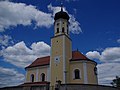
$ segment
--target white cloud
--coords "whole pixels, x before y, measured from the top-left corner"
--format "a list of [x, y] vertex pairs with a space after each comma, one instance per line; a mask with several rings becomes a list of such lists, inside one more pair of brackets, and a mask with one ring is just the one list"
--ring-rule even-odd
[[70, 18], [69, 23], [70, 21], [69, 30], [74, 34], [80, 34], [78, 33], [82, 32], [80, 25], [81, 24], [77, 21], [76, 20], [74, 16], [72, 15], [70, 15]]
[[[70, 17], [69, 23], [70, 22], [69, 28], [70, 32], [72, 32], [74, 34], [80, 34], [78, 33], [82, 32], [80, 25], [81, 24], [77, 21], [76, 21], [75, 17], [67, 12], [68, 11], [64, 8], [62, 9], [68, 13]], [[55, 7], [51, 5], [53, 4], [48, 5], [49, 12], [50, 11], [54, 12], [53, 13], [53, 17], [57, 11], [58, 12], [59, 12], [61, 7]]]
[[112, 47], [110, 48], [106, 48], [101, 54], [100, 60], [106, 62], [120, 62], [120, 47]]
[[33, 43], [31, 46], [32, 50], [35, 56], [36, 55], [41, 55], [42, 56], [51, 54], [50, 53], [50, 46], [43, 42], [36, 42], [38, 43]]
[[[49, 11], [52, 11], [52, 15], [55, 16], [55, 13], [59, 12], [61, 9], [62, 8], [58, 6], [54, 7], [53, 8], [52, 4], [50, 4], [47, 6]], [[67, 9], [63, 8], [64, 11], [67, 11], [65, 10]]]
[[7, 46], [11, 43], [13, 43], [12, 38], [10, 36], [6, 35], [0, 35], [0, 45], [3, 46]]
[[0, 67], [0, 87], [11, 86], [19, 85], [23, 83], [24, 83], [25, 77], [23, 74], [21, 74], [15, 70], [10, 68], [6, 68]]
[[31, 25], [32, 21], [35, 21], [36, 26], [40, 27], [44, 26], [45, 27], [50, 27], [53, 23], [53, 18], [52, 18], [50, 13], [46, 13], [38, 10], [37, 8], [36, 10], [36, 7], [31, 5], [27, 5], [23, 3], [16, 3], [8, 1], [0, 1], [0, 32], [5, 31], [5, 29], [8, 29], [12, 26], [16, 27], [18, 25], [22, 25], [24, 26]]
[[107, 48], [104, 50], [103, 51], [101, 54], [99, 52], [95, 51], [90, 51], [86, 53], [86, 56], [91, 59], [99, 59], [103, 62], [120, 62], [120, 47], [109, 47], [111, 48]]
[[112, 85], [109, 83], [111, 83], [113, 79], [115, 79], [116, 76], [120, 76], [120, 63], [105, 63], [101, 64], [98, 64], [97, 68], [98, 66], [98, 80], [99, 84], [104, 85]]
[[98, 59], [103, 62], [102, 64], [98, 64], [98, 76], [99, 84], [107, 85], [111, 85], [110, 84], [112, 81], [116, 76], [120, 76], [120, 47], [109, 47], [111, 48], [107, 48], [101, 52], [101, 55], [100, 52], [94, 51], [89, 51], [86, 55], [88, 58], [93, 59]]
[[50, 46], [43, 42], [41, 42], [33, 43], [31, 46], [31, 48], [27, 47], [23, 41], [20, 42], [12, 46], [10, 46], [2, 50], [1, 51], [1, 56], [3, 56], [4, 60], [11, 63], [11, 64], [15, 65], [19, 67], [25, 67], [34, 61], [36, 58], [49, 55], [50, 53]]
[[[49, 28], [52, 24], [53, 26], [54, 19], [53, 21], [53, 16], [54, 16], [56, 12], [60, 11], [60, 7], [54, 7], [50, 4], [49, 6], [48, 4], [48, 9], [52, 11], [54, 13], [50, 14], [52, 13], [46, 13], [41, 11], [37, 9], [36, 8], [35, 6], [31, 5], [27, 5], [24, 3], [16, 3], [8, 1], [0, 1], [0, 32], [2, 32], [11, 27], [17, 27], [15, 26], [20, 25], [27, 26], [32, 24], [32, 21], [35, 21], [35, 25], [37, 25], [34, 27], [45, 27]], [[70, 24], [69, 28], [71, 29], [69, 29], [72, 33], [77, 34], [78, 34], [83, 31], [81, 29], [80, 27], [80, 23], [77, 21], [76, 20], [74, 16], [70, 14], [69, 13], [70, 19]], [[65, 11], [67, 10], [65, 9], [64, 9]]]
[[118, 39], [117, 42], [120, 43], [120, 39]]
[[91, 59], [99, 59], [100, 57], [100, 53], [96, 51], [90, 51], [86, 53], [86, 56]]

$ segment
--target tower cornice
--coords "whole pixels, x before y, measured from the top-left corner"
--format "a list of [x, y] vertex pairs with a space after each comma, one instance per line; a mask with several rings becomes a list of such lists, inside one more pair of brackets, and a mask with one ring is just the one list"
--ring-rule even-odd
[[72, 41], [70, 37], [65, 34], [61, 34], [56, 36], [51, 37], [51, 39], [54, 38], [58, 37], [66, 35], [65, 36], [71, 41]]

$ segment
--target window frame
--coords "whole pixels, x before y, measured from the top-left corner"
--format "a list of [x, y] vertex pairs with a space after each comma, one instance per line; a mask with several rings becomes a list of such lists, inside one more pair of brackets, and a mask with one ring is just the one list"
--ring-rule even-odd
[[62, 33], [65, 33], [65, 29], [66, 28], [62, 27]]
[[31, 74], [30, 79], [31, 82], [34, 82], [35, 79], [34, 74]]
[[56, 31], [56, 33], [59, 33], [59, 28], [57, 26]]
[[41, 81], [44, 82], [45, 80], [45, 73], [42, 73], [41, 76]]
[[[73, 73], [74, 75], [74, 79], [81, 79], [81, 74], [80, 69], [74, 69]], [[77, 72], [76, 73], [76, 71], [77, 71]]]

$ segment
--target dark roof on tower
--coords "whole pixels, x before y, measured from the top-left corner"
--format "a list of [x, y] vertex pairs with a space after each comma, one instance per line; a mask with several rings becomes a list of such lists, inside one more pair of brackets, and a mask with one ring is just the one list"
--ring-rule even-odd
[[[50, 56], [46, 56], [46, 57], [37, 58], [33, 63], [26, 67], [26, 68], [30, 68], [40, 66], [45, 66], [50, 64]], [[91, 61], [96, 63], [96, 62], [89, 59], [81, 53], [78, 51], [72, 51], [72, 59], [69, 61], [77, 61], [84, 60]]]
[[69, 15], [65, 12], [64, 12], [62, 7], [61, 6], [61, 11], [57, 12], [55, 15], [54, 20], [57, 20], [61, 18], [69, 20]]

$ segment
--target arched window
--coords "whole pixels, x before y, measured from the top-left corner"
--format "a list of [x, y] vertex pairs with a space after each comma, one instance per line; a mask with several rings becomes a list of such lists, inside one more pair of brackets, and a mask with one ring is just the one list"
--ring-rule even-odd
[[31, 74], [31, 82], [34, 82], [34, 74]]
[[80, 79], [80, 73], [79, 69], [75, 69], [74, 72], [74, 78], [76, 79]]
[[64, 34], [64, 27], [62, 27], [62, 31]]
[[59, 33], [59, 28], [57, 28], [57, 32], [55, 33]]
[[57, 26], [59, 26], [59, 23], [57, 23]]
[[41, 81], [45, 81], [45, 74], [43, 72], [41, 75]]

